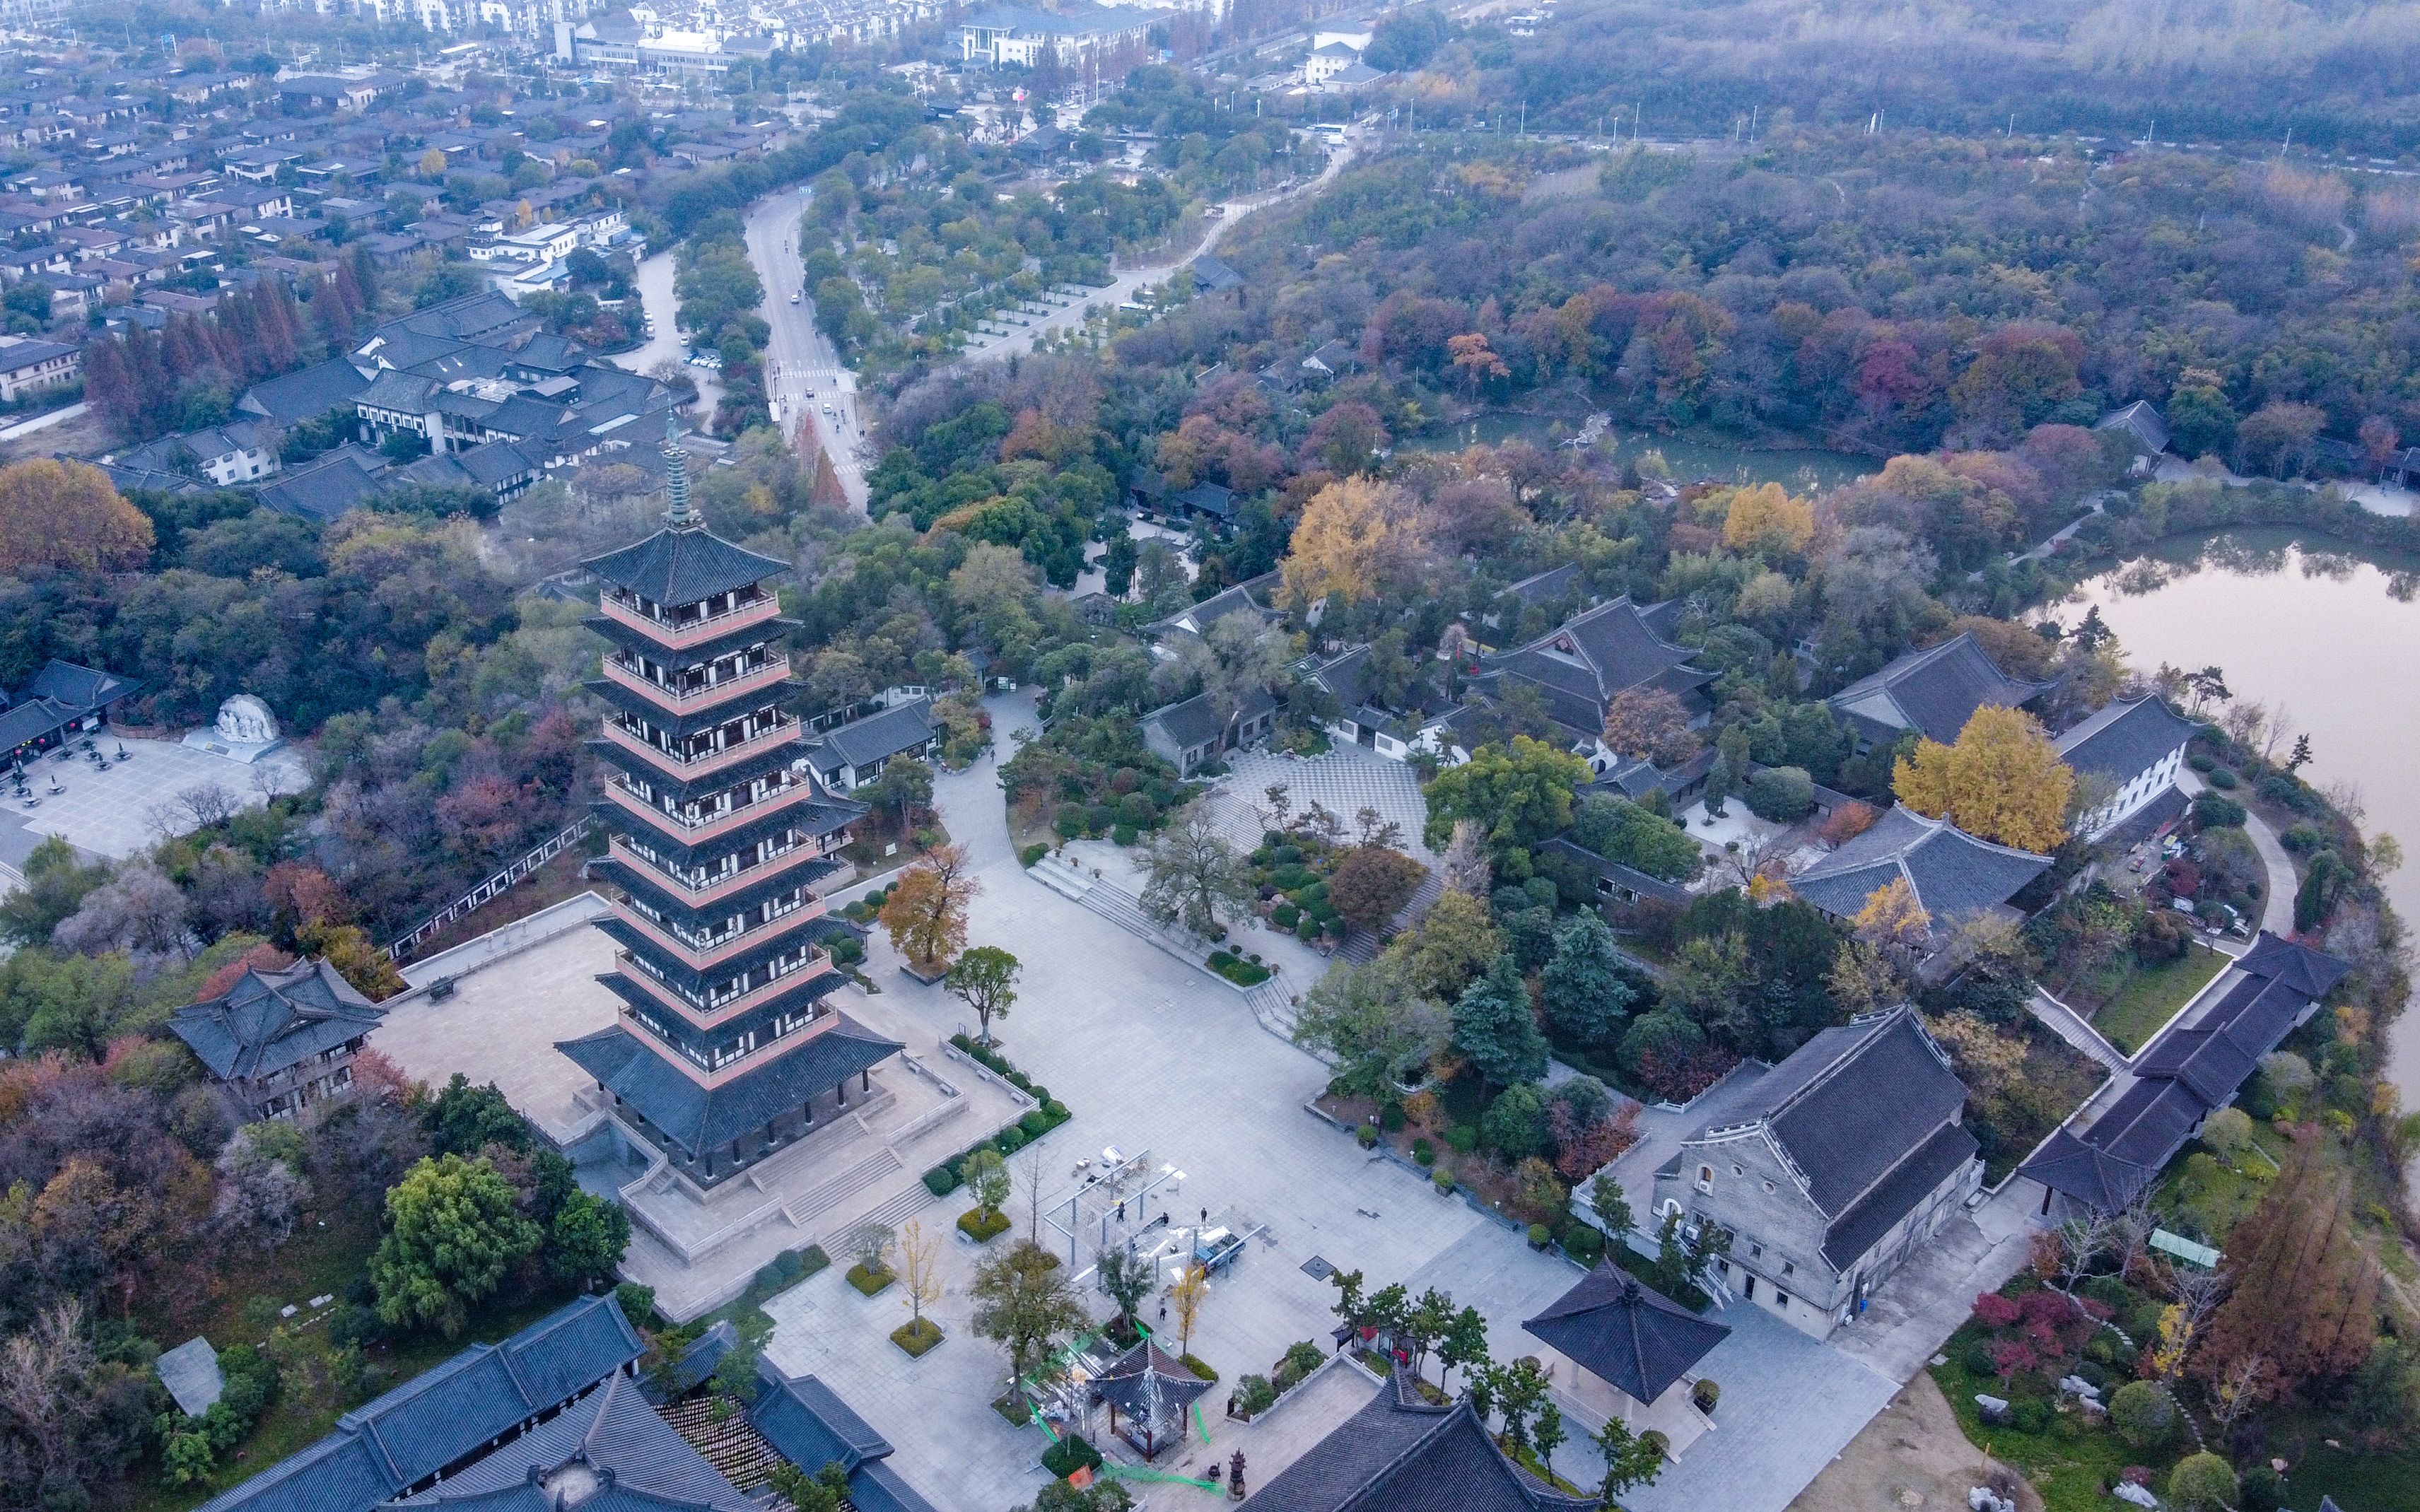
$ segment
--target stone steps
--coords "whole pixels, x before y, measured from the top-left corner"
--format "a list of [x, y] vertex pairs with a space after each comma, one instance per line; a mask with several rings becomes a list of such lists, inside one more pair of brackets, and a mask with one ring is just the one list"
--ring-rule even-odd
[[843, 1171], [781, 1208], [782, 1214], [795, 1227], [804, 1227], [808, 1222], [866, 1189], [905, 1169], [904, 1164], [893, 1151], [886, 1148]]
[[906, 1191], [867, 1213], [861, 1222], [864, 1224], [879, 1224], [896, 1228], [937, 1200], [926, 1186], [920, 1180]]

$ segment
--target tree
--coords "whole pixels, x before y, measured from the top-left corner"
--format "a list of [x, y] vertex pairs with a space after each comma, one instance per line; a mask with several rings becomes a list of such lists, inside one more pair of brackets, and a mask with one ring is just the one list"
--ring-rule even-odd
[[380, 1318], [391, 1326], [436, 1326], [450, 1339], [460, 1333], [470, 1306], [492, 1295], [514, 1265], [538, 1248], [543, 1236], [537, 1226], [520, 1212], [517, 1193], [485, 1156], [472, 1162], [450, 1153], [420, 1161], [386, 1196], [389, 1229], [374, 1254], [370, 1274]]
[[812, 1475], [797, 1465], [783, 1463], [776, 1466], [768, 1474], [768, 1486], [785, 1500], [793, 1512], [839, 1512], [846, 1503], [848, 1489], [847, 1471], [837, 1461], [828, 1461]]
[[1357, 475], [1325, 486], [1305, 504], [1281, 566], [1283, 601], [1289, 608], [1304, 609], [1335, 596], [1349, 605], [1377, 596], [1415, 574], [1427, 559], [1428, 547], [1417, 500], [1403, 487]]
[[1503, 949], [1488, 903], [1473, 894], [1450, 888], [1440, 896], [1417, 929], [1395, 937], [1381, 957], [1400, 959], [1410, 974], [1411, 984], [1421, 994], [1444, 1001], [1458, 998], [1465, 989]]
[[2332, 1165], [2317, 1140], [2295, 1144], [2257, 1208], [2228, 1235], [2223, 1271], [2233, 1289], [2213, 1317], [2189, 1368], [2203, 1381], [2217, 1382], [2240, 1361], [2257, 1354], [2272, 1367], [2260, 1384], [2264, 1396], [2294, 1391], [2307, 1380], [2345, 1376], [2362, 1364], [2376, 1341], [2378, 1267], [2356, 1235], [2348, 1176]]
[[2312, 442], [2328, 423], [2326, 411], [2313, 405], [2274, 399], [2242, 420], [2236, 427], [2236, 444], [2242, 465], [2249, 471], [2265, 471], [2279, 479], [2301, 471], [2308, 465]]
[[1931, 940], [1931, 919], [1904, 876], [1897, 876], [1871, 891], [1851, 922], [1854, 940], [1886, 953], [1903, 965], [1911, 964], [1914, 956], [1921, 952]]
[[868, 1221], [848, 1231], [844, 1240], [845, 1252], [854, 1259], [856, 1269], [870, 1276], [891, 1274], [889, 1261], [897, 1235], [889, 1225], [876, 1221]]
[[1607, 705], [1603, 733], [1606, 746], [1621, 755], [1668, 768], [1687, 762], [1702, 746], [1703, 740], [1692, 727], [1690, 711], [1675, 693], [1658, 687], [1641, 686], [1620, 692]]
[[1294, 1036], [1296, 1042], [1330, 1059], [1335, 1069], [1331, 1085], [1349, 1095], [1388, 1097], [1416, 1075], [1447, 1042], [1450, 1024], [1443, 1001], [1422, 990], [1407, 956], [1389, 951], [1364, 964], [1338, 963], [1301, 997]]
[[1588, 1189], [1588, 1200], [1611, 1242], [1621, 1242], [1635, 1225], [1634, 1215], [1621, 1187], [1608, 1170], [1599, 1173]]
[[1187, 1265], [1169, 1288], [1169, 1301], [1173, 1309], [1180, 1338], [1180, 1353], [1190, 1355], [1189, 1341], [1208, 1289], [1208, 1273], [1204, 1266], [1196, 1261]]
[[1730, 550], [1789, 556], [1802, 555], [1814, 538], [1816, 523], [1813, 507], [1807, 501], [1789, 496], [1776, 482], [1734, 489], [1723, 525], [1723, 545]]
[[895, 810], [903, 828], [907, 827], [912, 809], [929, 807], [933, 796], [933, 772], [924, 761], [903, 755], [887, 763], [876, 781], [862, 790], [862, 798], [876, 809]]
[[2054, 850], [2068, 838], [2063, 820], [2075, 779], [2037, 721], [2020, 711], [1988, 704], [1975, 711], [1952, 747], [1924, 739], [1910, 758], [1902, 758], [1894, 766], [1894, 790], [1900, 800], [1920, 813], [1947, 820], [1978, 838], [2042, 855]]
[[610, 1277], [620, 1264], [631, 1236], [631, 1220], [621, 1204], [579, 1190], [564, 1196], [548, 1226], [542, 1257], [550, 1272], [563, 1281], [582, 1284]]
[[1095, 1274], [1103, 1290], [1117, 1304], [1117, 1321], [1131, 1325], [1136, 1310], [1156, 1284], [1154, 1262], [1124, 1247], [1104, 1249], [1096, 1258]]
[[44, 839], [25, 858], [24, 884], [0, 899], [0, 940], [11, 945], [49, 945], [52, 933], [83, 907], [85, 897], [109, 880], [109, 864], [100, 860], [87, 867], [77, 857], [76, 848], [54, 834]]
[[2385, 416], [2372, 414], [2361, 422], [2356, 434], [2364, 462], [2374, 478], [2382, 476], [2383, 471], [2394, 458], [2401, 445], [2399, 432], [2392, 421]]
[[1700, 849], [1682, 826], [1621, 795], [1590, 793], [1576, 803], [1568, 839], [1601, 856], [1667, 881], [1685, 881], [1697, 875], [1703, 863]]
[[944, 1294], [939, 1239], [928, 1233], [918, 1220], [909, 1219], [898, 1232], [897, 1240], [898, 1261], [897, 1273], [911, 1309], [911, 1330], [921, 1334], [924, 1309], [936, 1305]]
[[1575, 789], [1591, 777], [1585, 760], [1541, 741], [1516, 735], [1508, 746], [1483, 745], [1467, 763], [1442, 773], [1429, 783], [1426, 793], [1428, 815], [1423, 837], [1433, 851], [1446, 844], [1457, 821], [1466, 819], [1479, 823], [1499, 865], [1511, 850], [1526, 851], [1571, 825]]
[[1245, 860], [1199, 803], [1188, 806], [1180, 818], [1152, 840], [1141, 858], [1148, 881], [1140, 901], [1147, 913], [1164, 922], [1178, 922], [1197, 934], [1209, 935], [1219, 930], [1221, 911], [1234, 917], [1249, 913], [1258, 897]]
[[1619, 1494], [1642, 1485], [1652, 1485], [1660, 1473], [1667, 1453], [1664, 1436], [1652, 1430], [1636, 1436], [1619, 1413], [1610, 1416], [1594, 1439], [1606, 1469], [1600, 1494], [1609, 1507]]
[[978, 1149], [967, 1157], [960, 1174], [981, 1210], [986, 1216], [996, 1216], [1011, 1195], [1012, 1178], [1005, 1160], [997, 1150], [987, 1145]]
[[93, 572], [135, 570], [145, 566], [156, 541], [150, 520], [121, 497], [101, 470], [80, 462], [39, 459], [0, 466], [0, 574], [20, 577], [44, 568]]
[[1583, 911], [1557, 930], [1554, 957], [1541, 971], [1542, 1000], [1548, 1025], [1559, 1035], [1581, 1044], [1606, 1042], [1616, 1038], [1637, 995], [1621, 976], [1613, 933], [1598, 914]]
[[1373, 933], [1383, 929], [1409, 902], [1427, 873], [1427, 868], [1400, 851], [1379, 844], [1366, 844], [1350, 848], [1333, 869], [1328, 879], [1330, 903], [1350, 925]]
[[969, 904], [981, 887], [969, 869], [966, 854], [960, 846], [943, 845], [930, 851], [894, 884], [877, 918], [897, 949], [927, 977], [939, 973], [965, 944]]
[[1479, 332], [1449, 337], [1447, 345], [1451, 363], [1463, 375], [1466, 394], [1475, 396], [1476, 388], [1482, 380], [1510, 377], [1510, 367], [1492, 350], [1486, 336]]
[[1530, 1433], [1541, 1463], [1552, 1477], [1551, 1458], [1554, 1450], [1566, 1441], [1567, 1436], [1561, 1413], [1550, 1397], [1544, 1401], [1538, 1409], [1538, 1419]]
[[976, 1333], [1001, 1345], [1009, 1354], [1015, 1392], [1024, 1397], [1026, 1375], [1060, 1336], [1087, 1323], [1087, 1314], [1070, 1289], [1060, 1261], [1032, 1240], [1024, 1240], [977, 1269], [971, 1290], [977, 1304], [973, 1320]]
[[1017, 996], [1014, 986], [1021, 968], [1017, 958], [1000, 947], [979, 946], [966, 950], [950, 967], [942, 984], [978, 1014], [981, 1041], [987, 1046], [992, 1042], [989, 1026], [994, 1017], [1005, 1018]]
[[1489, 1361], [1489, 1348], [1485, 1319], [1474, 1306], [1466, 1305], [1456, 1313], [1440, 1336], [1437, 1349], [1442, 1386], [1453, 1368], [1484, 1366]]
[[1549, 1049], [1532, 1016], [1527, 989], [1516, 963], [1509, 953], [1497, 957], [1486, 973], [1465, 991], [1452, 1011], [1453, 1042], [1491, 1084], [1500, 1087], [1533, 1081], [1545, 1074]]

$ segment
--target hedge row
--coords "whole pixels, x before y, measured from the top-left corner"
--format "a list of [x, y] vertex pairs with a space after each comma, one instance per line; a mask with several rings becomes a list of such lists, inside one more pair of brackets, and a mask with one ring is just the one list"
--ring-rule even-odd
[[980, 1149], [992, 1149], [1006, 1158], [1073, 1118], [1066, 1106], [1050, 1096], [1047, 1088], [1032, 1082], [1000, 1055], [962, 1033], [952, 1036], [951, 1044], [1035, 1099], [1040, 1105], [1025, 1113], [1021, 1118], [924, 1173], [923, 1181], [935, 1196], [945, 1196], [963, 1183], [962, 1168], [968, 1158]]

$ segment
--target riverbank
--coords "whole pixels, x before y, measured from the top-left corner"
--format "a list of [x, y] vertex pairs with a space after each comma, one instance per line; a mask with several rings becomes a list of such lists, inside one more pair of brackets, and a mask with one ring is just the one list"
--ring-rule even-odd
[[[2257, 744], [2281, 762], [2301, 735], [2310, 740], [2310, 761], [2299, 773], [2373, 843], [2383, 835], [2420, 838], [2420, 717], [2408, 700], [2381, 693], [2409, 687], [2420, 670], [2420, 554], [2380, 550], [2302, 530], [2273, 526], [2169, 536], [2121, 561], [2107, 562], [2044, 613], [2069, 626], [2095, 609], [2134, 666], [2221, 667], [2235, 706], [2262, 705], [2270, 720]], [[2404, 1109], [2420, 1109], [2420, 1015], [2397, 1011], [2383, 1025], [2380, 1079], [2396, 1088]], [[2380, 889], [2397, 919], [2420, 918], [2420, 868], [2406, 867], [2383, 877]], [[2402, 1171], [2407, 1205], [2420, 1206], [2420, 1159]]]

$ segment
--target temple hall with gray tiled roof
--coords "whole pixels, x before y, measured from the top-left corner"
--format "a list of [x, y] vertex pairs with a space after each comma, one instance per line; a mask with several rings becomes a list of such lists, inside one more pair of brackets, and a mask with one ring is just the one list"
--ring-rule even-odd
[[2020, 707], [2048, 686], [2012, 678], [2000, 670], [1971, 633], [1962, 634], [1940, 645], [1904, 654], [1878, 671], [1849, 686], [1827, 701], [1862, 744], [1890, 746], [1902, 733], [1913, 732], [1944, 744], [1953, 743], [1975, 712], [1983, 706]]
[[1864, 831], [1791, 879], [1791, 887], [1803, 900], [1838, 918], [1854, 918], [1876, 890], [1895, 880], [1906, 881], [1942, 936], [1945, 923], [1999, 907], [2051, 865], [2050, 857], [1979, 840], [1945, 820], [1931, 819], [1899, 805]]
[[1701, 1126], [1653, 1176], [1653, 1222], [1677, 1211], [1734, 1235], [1723, 1277], [1742, 1294], [1820, 1338], [1860, 1308], [1874, 1288], [1905, 1262], [1979, 1181], [1978, 1146], [1961, 1121], [1967, 1091], [1911, 1009], [1903, 1006], [1823, 1030], [1762, 1075], [1716, 1122]]
[[324, 960], [306, 960], [279, 971], [248, 967], [222, 995], [179, 1009], [171, 1016], [170, 1026], [249, 1119], [285, 1117], [349, 1085], [351, 1059], [385, 1012], [351, 986]]
[[1419, 1395], [1406, 1371], [1391, 1375], [1366, 1405], [1247, 1498], [1255, 1512], [1595, 1512], [1603, 1504], [1595, 1497], [1575, 1497], [1556, 1491], [1512, 1461], [1496, 1443], [1466, 1396], [1447, 1407], [1431, 1404]]

